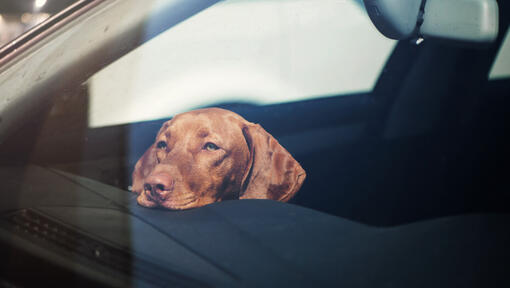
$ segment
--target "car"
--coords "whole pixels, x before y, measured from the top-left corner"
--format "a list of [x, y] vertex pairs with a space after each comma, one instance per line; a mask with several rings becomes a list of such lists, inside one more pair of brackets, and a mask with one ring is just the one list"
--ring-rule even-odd
[[[509, 4], [499, 0], [498, 37], [477, 44], [412, 34], [397, 40], [384, 37], [372, 22], [363, 4], [374, 1], [286, 1], [86, 0], [78, 1], [0, 49], [0, 252], [0, 278], [6, 285], [34, 286], [42, 283], [78, 286], [291, 287], [327, 286], [368, 287], [381, 286], [404, 287], [470, 287], [507, 286], [509, 200], [505, 166], [507, 96], [509, 89]], [[130, 189], [133, 166], [152, 142], [161, 125], [175, 114], [202, 107], [221, 107], [235, 112], [252, 122], [259, 123], [285, 147], [308, 173], [300, 192], [288, 203], [256, 199], [224, 201], [184, 211], [140, 207]]]

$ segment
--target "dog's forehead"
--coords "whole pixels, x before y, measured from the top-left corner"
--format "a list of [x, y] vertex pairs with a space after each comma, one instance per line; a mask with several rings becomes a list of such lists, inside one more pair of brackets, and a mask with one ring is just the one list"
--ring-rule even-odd
[[176, 115], [173, 119], [165, 123], [162, 130], [162, 133], [170, 134], [178, 130], [188, 131], [189, 132], [194, 131], [202, 137], [208, 136], [206, 134], [213, 133], [218, 134], [231, 133], [231, 130], [239, 130], [239, 129], [245, 121], [242, 117], [235, 113], [230, 111], [216, 108], [210, 108], [208, 109], [204, 109], [196, 110]]

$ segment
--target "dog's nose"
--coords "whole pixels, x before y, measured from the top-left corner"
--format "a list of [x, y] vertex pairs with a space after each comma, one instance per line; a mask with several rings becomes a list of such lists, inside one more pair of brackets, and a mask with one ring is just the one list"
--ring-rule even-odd
[[151, 175], [146, 179], [144, 187], [146, 193], [150, 193], [151, 196], [163, 197], [167, 194], [173, 189], [174, 181], [171, 176], [165, 173], [161, 173], [159, 174]]

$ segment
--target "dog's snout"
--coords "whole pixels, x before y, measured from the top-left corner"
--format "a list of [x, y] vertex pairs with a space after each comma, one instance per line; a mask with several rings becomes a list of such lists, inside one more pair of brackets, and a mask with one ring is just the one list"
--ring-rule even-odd
[[146, 183], [144, 184], [144, 188], [151, 196], [164, 197], [169, 192], [173, 189], [174, 181], [171, 176], [166, 173], [161, 173], [159, 174], [151, 175], [146, 179]]

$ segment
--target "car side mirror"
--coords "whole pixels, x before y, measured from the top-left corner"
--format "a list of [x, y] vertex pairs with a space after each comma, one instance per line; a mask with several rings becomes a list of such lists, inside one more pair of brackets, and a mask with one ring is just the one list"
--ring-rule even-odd
[[363, 0], [369, 16], [377, 29], [386, 37], [397, 40], [409, 38], [440, 39], [448, 42], [481, 44], [494, 42], [498, 34], [499, 12], [496, 0]]

